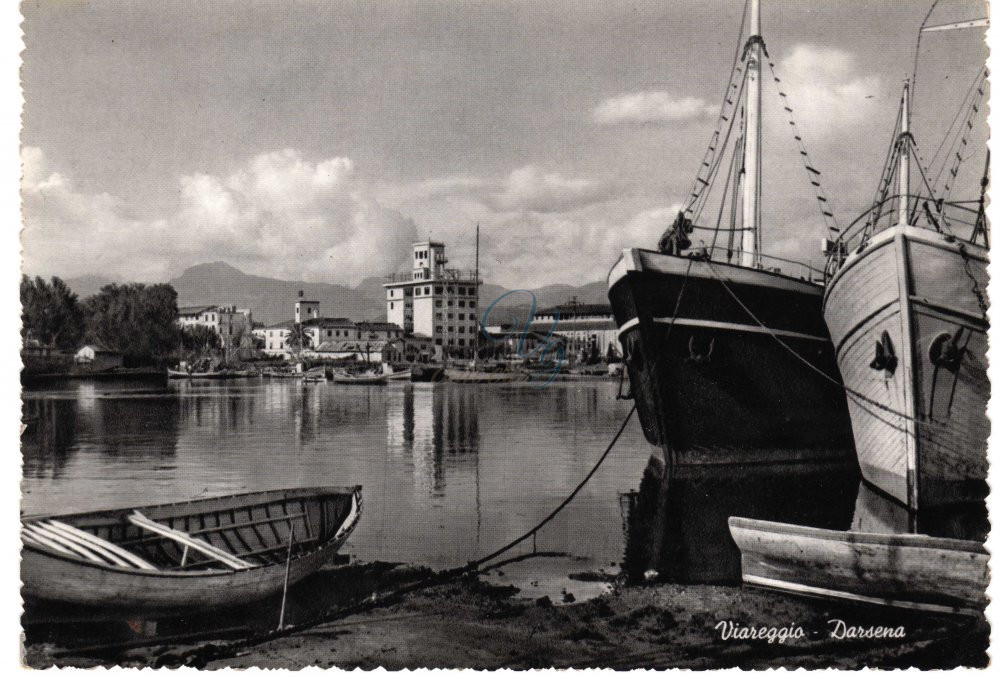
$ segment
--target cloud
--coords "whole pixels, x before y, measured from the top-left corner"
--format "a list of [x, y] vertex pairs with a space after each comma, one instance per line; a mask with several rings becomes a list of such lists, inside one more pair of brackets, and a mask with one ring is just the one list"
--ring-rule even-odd
[[227, 177], [200, 173], [179, 177], [179, 206], [166, 217], [132, 217], [122, 199], [105, 193], [90, 194], [77, 189], [69, 178], [50, 170], [40, 149], [27, 147], [22, 154], [25, 228], [23, 239], [25, 270], [68, 277], [98, 271], [126, 279], [162, 280], [197, 262], [222, 259], [257, 274], [287, 278], [355, 283], [364, 276], [393, 272], [408, 259], [408, 250], [416, 234], [415, 224], [398, 212], [380, 204], [356, 175], [352, 161], [342, 156], [314, 162], [292, 149], [258, 155]]
[[545, 173], [537, 167], [529, 165], [512, 171], [507, 177], [501, 190], [483, 197], [484, 203], [497, 211], [503, 212], [526, 211], [545, 213], [555, 213], [571, 211], [592, 204], [610, 199], [616, 194], [617, 188], [611, 183], [587, 179], [565, 177], [557, 173]]
[[647, 90], [632, 94], [626, 94], [606, 99], [593, 110], [593, 117], [596, 123], [604, 125], [627, 124], [658, 124], [710, 118], [717, 114], [717, 107], [707, 103], [702, 99], [693, 97], [676, 98], [666, 91], [653, 91]]
[[[873, 121], [882, 122], [878, 114], [879, 104], [875, 96], [883, 89], [879, 76], [860, 71], [853, 55], [841, 49], [798, 43], [776, 66], [777, 75], [782, 79], [783, 90], [788, 94], [796, 121], [810, 139], [823, 140], [847, 131], [856, 132], [859, 124]], [[775, 122], [787, 124], [779, 105], [771, 108], [782, 114], [773, 116]]]

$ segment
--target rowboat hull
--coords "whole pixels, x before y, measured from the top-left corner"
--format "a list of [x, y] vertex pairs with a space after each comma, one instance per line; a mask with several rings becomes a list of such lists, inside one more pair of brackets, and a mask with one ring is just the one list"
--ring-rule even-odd
[[[181, 559], [179, 544], [146, 535], [128, 521], [128, 515], [136, 510], [160, 524], [193, 533], [210, 544], [251, 561], [255, 565], [238, 571], [219, 566], [195, 569], [161, 567], [154, 570], [126, 568], [74, 557], [26, 542], [21, 557], [22, 592], [29, 605], [83, 605], [108, 610], [135, 611], [158, 615], [246, 604], [281, 592], [287, 565], [289, 585], [303, 579], [331, 559], [356, 526], [361, 510], [361, 487], [281, 490], [127, 509], [24, 519], [25, 526], [54, 519], [127, 549], [153, 562]], [[287, 550], [291, 532], [293, 547], [290, 558]]]
[[355, 377], [340, 375], [334, 375], [333, 380], [336, 384], [355, 385], [384, 385], [388, 380], [386, 375], [382, 375], [366, 377]]
[[[986, 369], [987, 325], [972, 286], [986, 290], [987, 251], [923, 228], [895, 227], [878, 233], [862, 250], [851, 253], [828, 284], [824, 308], [845, 385], [857, 395], [848, 398], [859, 463], [865, 480], [912, 510], [983, 500], [988, 491], [986, 445], [990, 427], [985, 411], [991, 390]], [[889, 343], [896, 363], [891, 370], [876, 357]], [[953, 363], [941, 358], [951, 343], [955, 348]]]
[[639, 250], [626, 250], [609, 275], [609, 294], [624, 352], [631, 391], [635, 399], [644, 433], [649, 443], [674, 450], [680, 464], [764, 463], [847, 459], [853, 451], [846, 403], [821, 311], [822, 286], [771, 272]]
[[988, 554], [978, 542], [910, 534], [878, 534], [849, 531], [834, 531], [732, 516], [729, 520], [730, 532], [741, 553], [742, 578], [745, 583], [793, 593], [944, 613], [978, 613], [985, 607], [988, 576]]

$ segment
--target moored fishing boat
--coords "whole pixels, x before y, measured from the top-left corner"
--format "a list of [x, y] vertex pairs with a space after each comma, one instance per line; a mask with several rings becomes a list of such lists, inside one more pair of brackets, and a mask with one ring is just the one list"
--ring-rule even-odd
[[[761, 81], [765, 52], [760, 30], [759, 0], [749, 0], [750, 32], [730, 80], [720, 118], [690, 199], [660, 243], [659, 251], [627, 248], [608, 274], [609, 296], [618, 328], [631, 389], [647, 441], [670, 451], [677, 464], [764, 463], [848, 459], [851, 453], [851, 432], [846, 405], [828, 333], [823, 321], [821, 273], [802, 266], [797, 277], [780, 271], [793, 262], [766, 256], [760, 251]], [[725, 209], [729, 211], [729, 245], [691, 250], [688, 235], [696, 229], [721, 163], [724, 141], [731, 137], [736, 119], [744, 119], [744, 129], [733, 153], [714, 229], [717, 238]], [[813, 187], [819, 188], [819, 172], [813, 168], [795, 130]], [[817, 195], [824, 220], [832, 218], [821, 191]]]
[[791, 593], [942, 613], [981, 613], [985, 606], [989, 556], [982, 544], [974, 541], [934, 537], [918, 534], [882, 534], [822, 529], [735, 517], [729, 519], [730, 532], [741, 553], [742, 576], [745, 583]]
[[256, 375], [253, 371], [248, 370], [225, 369], [209, 371], [192, 371], [168, 369], [167, 374], [168, 378], [173, 379], [214, 379], [218, 380], [225, 379], [249, 378]]
[[335, 554], [359, 522], [362, 507], [361, 487], [324, 487], [255, 492], [175, 503], [22, 519], [22, 591], [29, 604], [58, 603], [162, 614], [243, 604], [281, 592], [287, 578], [289, 585], [314, 572]]
[[334, 372], [333, 381], [338, 384], [357, 385], [382, 385], [386, 383], [388, 379], [388, 375], [380, 373], [368, 372], [354, 374], [342, 371]]
[[837, 360], [846, 385], [858, 458], [864, 480], [911, 511], [911, 530], [919, 530], [917, 511], [983, 500], [988, 492], [986, 448], [990, 427], [986, 409], [991, 390], [986, 367], [988, 234], [983, 206], [988, 176], [982, 176], [977, 210], [975, 200], [951, 202], [948, 197], [964, 158], [974, 152], [968, 138], [987, 82], [985, 69], [975, 81], [957, 118], [962, 136], [951, 166], [942, 164], [943, 188], [920, 167], [918, 187], [911, 187], [911, 161], [921, 166], [910, 124], [909, 83], [904, 89], [893, 142], [874, 204], [830, 246], [824, 313], [835, 345]]

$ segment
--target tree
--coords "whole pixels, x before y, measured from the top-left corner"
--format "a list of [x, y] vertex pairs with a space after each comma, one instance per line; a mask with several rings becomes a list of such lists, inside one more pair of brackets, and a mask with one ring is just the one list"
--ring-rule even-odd
[[216, 350], [220, 348], [221, 344], [219, 335], [209, 327], [202, 325], [183, 326], [180, 331], [180, 341], [182, 348], [186, 351], [195, 351]]
[[287, 342], [287, 346], [296, 352], [312, 347], [311, 335], [307, 332], [301, 323], [295, 323], [292, 328]]
[[44, 345], [52, 345], [62, 349], [76, 349], [84, 335], [84, 312], [76, 294], [71, 291], [60, 278], [54, 276], [49, 284], [42, 277], [37, 277], [33, 280], [23, 275], [20, 286], [20, 298], [22, 306], [22, 327], [21, 332], [23, 339], [34, 338]]
[[87, 338], [122, 354], [126, 365], [137, 365], [154, 363], [164, 358], [176, 348], [180, 340], [180, 329], [177, 324], [177, 293], [170, 284], [145, 285], [132, 283], [123, 285], [111, 284], [102, 288], [99, 293], [87, 299], [85, 305], [87, 316]]

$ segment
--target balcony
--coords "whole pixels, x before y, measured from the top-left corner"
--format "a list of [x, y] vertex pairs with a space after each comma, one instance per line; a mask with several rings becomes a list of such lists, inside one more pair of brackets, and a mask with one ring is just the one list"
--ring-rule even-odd
[[437, 274], [431, 269], [391, 274], [385, 277], [385, 285], [414, 282], [451, 282], [482, 283], [481, 279], [477, 280], [476, 274], [474, 270], [445, 269]]

